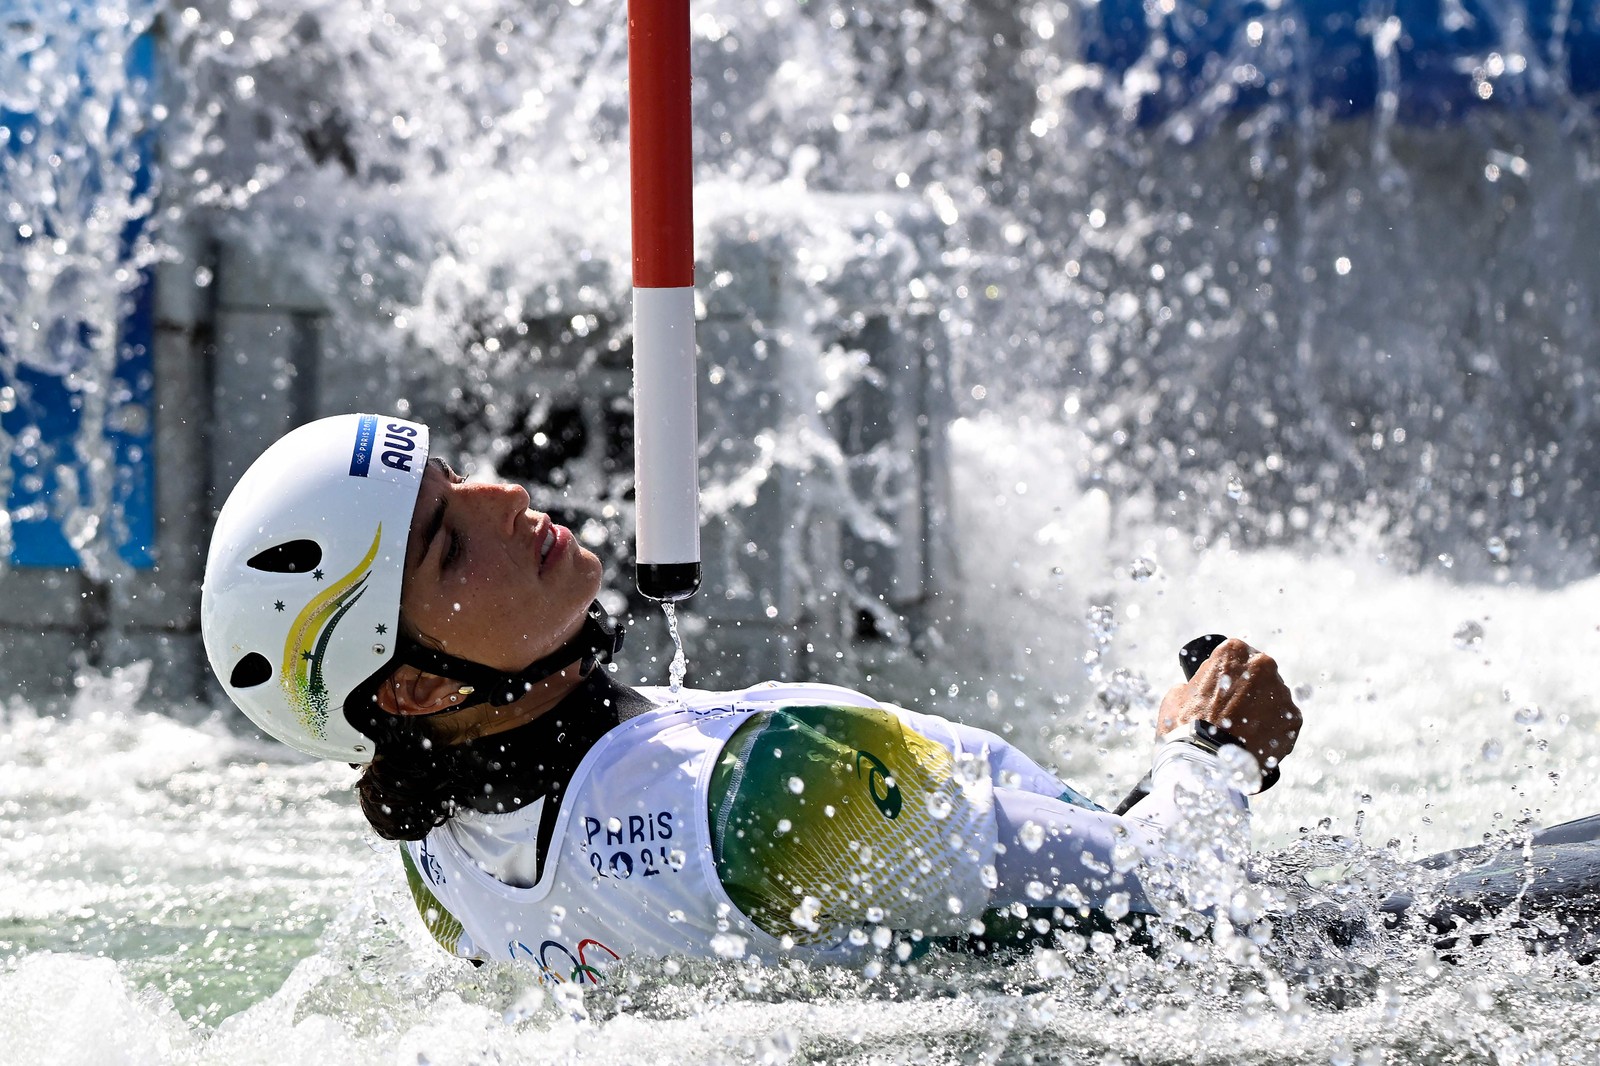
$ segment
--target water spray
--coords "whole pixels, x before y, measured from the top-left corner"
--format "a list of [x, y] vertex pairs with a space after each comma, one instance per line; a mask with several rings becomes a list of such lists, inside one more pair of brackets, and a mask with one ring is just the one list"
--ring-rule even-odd
[[668, 604], [692, 596], [701, 580], [698, 508], [696, 380], [690, 83], [689, 0], [631, 0], [628, 10], [630, 165], [633, 255], [635, 462], [637, 548], [636, 582], [643, 595]]

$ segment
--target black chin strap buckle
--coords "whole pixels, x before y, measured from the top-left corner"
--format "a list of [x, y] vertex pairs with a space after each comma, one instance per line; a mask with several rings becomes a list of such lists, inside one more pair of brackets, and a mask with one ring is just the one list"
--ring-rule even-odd
[[585, 620], [577, 633], [557, 650], [516, 672], [505, 672], [433, 649], [408, 638], [402, 639], [398, 657], [407, 664], [424, 671], [460, 682], [474, 690], [463, 701], [435, 713], [447, 713], [481, 703], [505, 706], [523, 697], [536, 685], [577, 662], [582, 662], [581, 672], [586, 674], [598, 666], [609, 663], [622, 648], [624, 631], [610, 619], [599, 602], [595, 601], [589, 606]]

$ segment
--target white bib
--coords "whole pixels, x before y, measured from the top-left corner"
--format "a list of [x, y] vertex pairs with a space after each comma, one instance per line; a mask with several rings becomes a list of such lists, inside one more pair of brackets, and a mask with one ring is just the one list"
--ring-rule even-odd
[[[785, 953], [825, 962], [852, 962], [872, 950], [843, 935], [835, 942], [790, 948], [749, 922], [732, 904], [717, 877], [707, 810], [709, 781], [719, 753], [732, 733], [754, 714], [800, 703], [882, 708], [919, 721], [924, 718], [879, 703], [855, 691], [827, 684], [769, 684], [731, 693], [646, 689], [644, 695], [664, 705], [624, 722], [603, 736], [579, 763], [561, 806], [540, 882], [529, 889], [508, 886], [481, 869], [456, 840], [448, 823], [405, 847], [422, 883], [447, 914], [431, 916], [430, 929], [459, 956], [489, 960], [532, 960], [550, 979], [597, 982], [603, 964], [630, 954], [777, 958]], [[969, 906], [972, 914], [987, 901], [982, 884], [972, 879]]]

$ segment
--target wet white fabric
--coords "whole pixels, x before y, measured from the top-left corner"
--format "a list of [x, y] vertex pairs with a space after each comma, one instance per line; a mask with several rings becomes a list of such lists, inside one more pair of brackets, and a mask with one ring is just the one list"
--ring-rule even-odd
[[1160, 744], [1153, 759], [1152, 791], [1123, 816], [1085, 809], [1053, 797], [1016, 788], [996, 787], [994, 799], [1000, 844], [995, 859], [997, 884], [991, 905], [1058, 906], [1105, 908], [1113, 896], [1125, 893], [1130, 911], [1157, 914], [1138, 874], [1165, 859], [1168, 849], [1168, 832], [1183, 821], [1193, 805], [1186, 797], [1217, 796], [1236, 816], [1235, 825], [1243, 825], [1249, 808], [1243, 793], [1232, 787], [1218, 756], [1185, 742]]
[[1056, 798], [1069, 790], [1067, 785], [1001, 736], [993, 732], [920, 712], [901, 712], [919, 732], [947, 747], [954, 754], [963, 753], [980, 755], [986, 764], [985, 771], [994, 787], [1014, 789]]
[[469, 810], [458, 811], [443, 828], [451, 834], [464, 852], [481, 870], [507, 885], [526, 888], [535, 885], [538, 879], [538, 835], [547, 799], [541, 796], [532, 803], [516, 810], [500, 813], [486, 813]]
[[[794, 703], [877, 708], [905, 717], [937, 743], [950, 743], [930, 731], [943, 720], [882, 705], [861, 694], [833, 686], [768, 684], [733, 693], [646, 690], [645, 696], [676, 702], [630, 719], [608, 732], [582, 760], [558, 815], [548, 868], [531, 888], [508, 884], [484, 869], [500, 864], [499, 846], [526, 832], [533, 820], [508, 819], [487, 833], [491, 816], [477, 816], [473, 830], [463, 836], [450, 823], [405, 846], [424, 896], [418, 906], [448, 916], [454, 927], [439, 941], [462, 958], [533, 960], [544, 972], [562, 980], [597, 981], [605, 961], [629, 955], [791, 955], [826, 962], [851, 962], [875, 950], [865, 938], [852, 938], [841, 928], [834, 942], [791, 946], [753, 926], [732, 904], [716, 875], [708, 825], [707, 786], [715, 758], [737, 726], [756, 713]], [[948, 915], [981, 912], [989, 896], [980, 862], [942, 867], [940, 901], [956, 900]], [[988, 815], [986, 778], [972, 781], [973, 804]], [[981, 751], [963, 753], [956, 747], [970, 769], [984, 765]], [[981, 851], [993, 851], [992, 818]], [[470, 853], [464, 838], [478, 847], [480, 856]]]

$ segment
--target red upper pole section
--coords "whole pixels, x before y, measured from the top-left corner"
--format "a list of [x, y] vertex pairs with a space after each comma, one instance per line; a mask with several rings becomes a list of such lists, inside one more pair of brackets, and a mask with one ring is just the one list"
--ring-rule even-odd
[[632, 204], [633, 280], [636, 287], [657, 288], [693, 287], [694, 280], [691, 131], [689, 0], [628, 0], [629, 115]]

